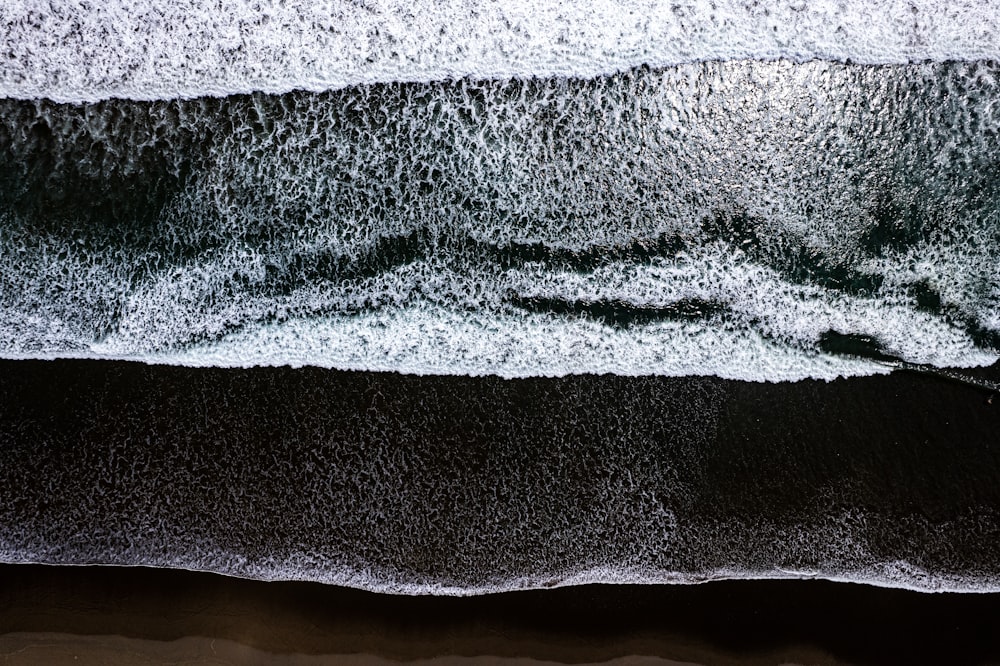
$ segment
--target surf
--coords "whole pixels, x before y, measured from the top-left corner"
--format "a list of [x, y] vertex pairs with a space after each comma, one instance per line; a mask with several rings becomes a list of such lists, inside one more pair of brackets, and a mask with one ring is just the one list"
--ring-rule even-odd
[[901, 363], [938, 367], [984, 366], [997, 360], [1000, 295], [995, 283], [999, 182], [990, 168], [997, 118], [997, 70], [991, 62], [880, 66], [744, 61], [634, 70], [596, 79], [552, 79], [368, 85], [333, 92], [71, 105], [37, 101], [0, 100], [0, 146], [5, 164], [1, 202], [0, 354], [8, 358], [91, 357], [193, 365], [304, 365], [426, 373], [518, 376], [599, 373], [701, 374], [774, 381], [886, 372], [891, 364], [823, 347], [829, 336], [861, 336]]
[[686, 63], [751, 59], [805, 62], [813, 59], [871, 64], [990, 60], [1000, 59], [1000, 14], [995, 3], [974, 0], [852, 3], [784, 1], [763, 4], [726, 0], [663, 3], [635, 0], [611, 4], [598, 0], [551, 3], [494, 0], [462, 6], [431, 2], [403, 3], [386, 0], [282, 1], [228, 0], [211, 9], [186, 0], [150, 0], [88, 4], [59, 0], [43, 7], [31, 2], [5, 2], [0, 9], [0, 22], [8, 35], [0, 61], [0, 96], [79, 103], [118, 98], [149, 101], [262, 92], [276, 95], [299, 89], [316, 92], [373, 83], [552, 77], [590, 78], [618, 73], [642, 65], [660, 68]]

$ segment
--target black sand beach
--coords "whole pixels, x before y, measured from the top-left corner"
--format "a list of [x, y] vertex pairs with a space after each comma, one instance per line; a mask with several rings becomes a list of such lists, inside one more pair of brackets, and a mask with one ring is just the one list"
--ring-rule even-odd
[[[0, 362], [0, 540], [6, 560], [187, 566], [261, 577], [356, 572], [354, 583], [377, 589], [431, 590], [438, 585], [492, 590], [519, 585], [551, 586], [582, 571], [618, 568], [640, 579], [672, 572], [694, 581], [718, 572], [854, 577], [860, 571], [902, 586], [995, 590], [1000, 579], [1000, 403], [982, 388], [912, 372], [823, 383], [753, 384], [706, 378], [577, 377], [518, 380], [410, 376], [286, 368], [239, 370], [199, 369], [88, 361]], [[267, 583], [202, 573], [126, 567], [66, 567], [10, 564], [0, 567], [0, 650], [10, 663], [50, 662], [56, 653], [124, 662], [206, 661], [213, 640], [229, 662], [353, 655], [358, 663], [481, 656], [578, 663], [646, 656], [693, 663], [986, 663], [1000, 660], [1000, 594], [927, 593], [818, 580], [713, 582], [700, 585], [586, 585], [457, 599], [380, 594], [311, 583]], [[1000, 380], [997, 366], [967, 372], [983, 379]]]
[[1000, 160], [1000, 2], [704, 2], [414, 3], [224, 1], [199, 12], [192, 2], [0, 2], [0, 24], [13, 31], [0, 55], [0, 659], [5, 664], [460, 664], [1000, 664]]
[[342, 663], [371, 664], [420, 661], [428, 664], [491, 663], [750, 664], [999, 664], [1000, 595], [927, 594], [821, 581], [729, 581], [690, 586], [586, 586], [465, 598], [409, 597], [382, 595], [309, 583], [264, 583], [202, 573], [130, 568], [6, 566], [0, 568], [0, 651], [6, 663], [325, 663], [334, 659]]

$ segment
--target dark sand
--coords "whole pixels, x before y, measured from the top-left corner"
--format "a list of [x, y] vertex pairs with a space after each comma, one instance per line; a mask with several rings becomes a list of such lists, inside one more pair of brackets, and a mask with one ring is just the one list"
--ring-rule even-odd
[[[144, 516], [161, 513], [168, 529], [220, 534], [230, 527], [227, 487], [253, 491], [260, 534], [233, 531], [229, 548], [293, 548], [310, 526], [308, 509], [286, 510], [302, 491], [295, 484], [315, 446], [298, 435], [307, 424], [337, 442], [354, 438], [383, 457], [352, 463], [377, 472], [393, 452], [368, 431], [371, 418], [349, 421], [358, 412], [398, 415], [383, 428], [402, 434], [398, 450], [422, 455], [413, 474], [442, 470], [433, 488], [455, 487], [454, 511], [465, 501], [517, 504], [517, 494], [491, 499], [457, 492], [486, 492], [497, 477], [512, 485], [537, 477], [537, 511], [559, 508], [562, 495], [547, 494], [547, 477], [568, 486], [592, 483], [588, 466], [621, 459], [636, 476], [646, 468], [645, 449], [605, 449], [592, 443], [624, 426], [661, 444], [655, 455], [691, 463], [682, 486], [690, 499], [677, 505], [678, 515], [692, 525], [743, 526], [739, 538], [727, 526], [718, 543], [706, 541], [690, 554], [691, 566], [758, 558], [821, 565], [838, 552], [770, 553], [753, 528], [761, 515], [782, 529], [802, 529], [822, 548], [825, 509], [828, 497], [862, 511], [869, 528], [867, 547], [890, 562], [901, 554], [933, 570], [990, 577], [1000, 571], [1000, 402], [986, 390], [911, 372], [828, 383], [753, 384], [701, 378], [649, 379], [594, 377], [506, 382], [497, 379], [423, 378], [289, 368], [227, 371], [70, 361], [0, 363], [0, 527], [7, 535], [39, 535], [78, 548], [63, 557], [115, 551], [118, 537], [141, 541]], [[202, 573], [137, 568], [1, 565], [0, 570], [0, 651], [5, 663], [317, 663], [333, 657], [358, 664], [427, 660], [445, 666], [459, 657], [580, 663], [648, 658], [705, 664], [855, 663], [944, 664], [1000, 663], [1000, 595], [920, 593], [822, 581], [732, 581], [690, 586], [585, 586], [467, 598], [395, 597], [309, 583], [264, 583]], [[552, 455], [562, 412], [572, 408], [580, 436], [571, 446], [582, 466], [566, 471]], [[414, 513], [403, 513], [374, 536], [364, 531], [368, 518], [358, 518], [357, 544], [376, 544], [380, 534], [406, 539]], [[645, 421], [649, 396], [671, 398], [649, 404], [676, 414], [694, 405], [682, 431], [659, 431], [666, 419]], [[441, 567], [441, 556], [412, 562], [405, 550], [380, 553], [401, 568]], [[547, 535], [519, 543], [523, 560], [550, 547]], [[505, 550], [482, 547], [473, 563], [501, 566]], [[278, 444], [292, 464], [286, 474], [265, 463]], [[126, 483], [106, 470], [159, 470]], [[713, 430], [701, 439], [689, 438], [711, 407]], [[116, 520], [122, 525], [93, 539], [92, 521]], [[168, 491], [185, 511], [163, 512], [160, 502]], [[425, 430], [407, 430], [406, 414], [419, 414]], [[993, 382], [1000, 378], [997, 366], [972, 373]], [[312, 481], [339, 469], [323, 460]], [[464, 554], [444, 539], [439, 552]], [[524, 445], [524, 434], [541, 433], [539, 441]], [[208, 492], [199, 507], [183, 502]], [[524, 426], [511, 434], [503, 428], [512, 421]], [[479, 475], [478, 459], [494, 465]], [[629, 421], [615, 420], [624, 405]], [[587, 529], [588, 512], [575, 518]]]
[[701, 664], [861, 663], [942, 664], [1000, 663], [1000, 595], [927, 594], [819, 581], [737, 581], [688, 586], [586, 586], [465, 598], [397, 597], [308, 583], [264, 583], [201, 573], [135, 568], [0, 566], [0, 653], [7, 663], [226, 663], [318, 663], [331, 658], [361, 664], [425, 660], [440, 665], [491, 661], [581, 663], [614, 661], [623, 664], [687, 662]]

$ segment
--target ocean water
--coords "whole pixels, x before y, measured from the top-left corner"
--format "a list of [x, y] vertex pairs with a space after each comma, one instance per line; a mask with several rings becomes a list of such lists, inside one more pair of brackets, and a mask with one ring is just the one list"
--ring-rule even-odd
[[[755, 454], [731, 448], [754, 423], [715, 403], [734, 391], [723, 379], [773, 383], [877, 375], [903, 369], [996, 391], [996, 376], [979, 370], [1000, 359], [1000, 6], [990, 2], [766, 3], [733, 2], [396, 5], [386, 2], [223, 2], [209, 12], [179, 0], [132, 3], [4, 2], [0, 22], [10, 36], [0, 54], [0, 358], [12, 361], [3, 443], [11, 471], [36, 447], [54, 466], [82, 427], [108, 427], [108, 450], [93, 449], [113, 486], [86, 525], [29, 507], [50, 506], [48, 490], [10, 490], [2, 560], [196, 567], [262, 578], [308, 578], [390, 591], [466, 593], [589, 580], [687, 582], [725, 576], [815, 576], [933, 589], [995, 589], [999, 559], [981, 540], [995, 532], [996, 497], [984, 492], [904, 514], [869, 501], [889, 453], [865, 459], [859, 487], [825, 476], [816, 503], [837, 495], [836, 512], [784, 511], [779, 503], [686, 522], [685, 479], [701, 475], [697, 451], [725, 443], [719, 470], [739, 459], [777, 460], [775, 432], [758, 435]], [[579, 478], [543, 456], [525, 493], [559, 477], [568, 495], [506, 505], [496, 519], [511, 561], [476, 541], [490, 538], [488, 498], [451, 499], [446, 530], [429, 518], [436, 488], [495, 487], [484, 478], [446, 475], [448, 456], [397, 462], [420, 423], [421, 407], [404, 399], [363, 412], [374, 426], [338, 429], [323, 416], [319, 434], [258, 438], [221, 426], [234, 417], [210, 408], [199, 431], [197, 404], [164, 411], [188, 426], [144, 424], [138, 411], [128, 427], [81, 405], [82, 421], [19, 407], [19, 366], [46, 358], [75, 373], [73, 358], [190, 367], [143, 403], [157, 420], [155, 405], [221, 369], [320, 367], [338, 382], [375, 373], [418, 392], [466, 380], [485, 413], [501, 378], [543, 382], [544, 418], [505, 392], [498, 422], [465, 414], [458, 403], [431, 400], [434, 422], [412, 442], [460, 455], [475, 442], [489, 459], [539, 427], [538, 451], [594, 450]], [[165, 500], [151, 486], [136, 492], [145, 515], [169, 515], [159, 527], [130, 515], [122, 467], [104, 457], [117, 446], [151, 446], [150, 475], [172, 478], [186, 442], [209, 442], [218, 427], [231, 447], [279, 461], [284, 448], [334, 446], [317, 464], [331, 484], [342, 445], [371, 451], [373, 463], [430, 485], [413, 503], [370, 483], [361, 494], [403, 504], [386, 534], [415, 534], [406, 556], [389, 555], [388, 536], [347, 538], [345, 524], [378, 519], [378, 501], [348, 519], [343, 488], [301, 489], [300, 508], [324, 517], [315, 534], [258, 556], [247, 540], [274, 517], [228, 497], [226, 520], [204, 533], [169, 508], [201, 502], [193, 487]], [[889, 517], [927, 536], [877, 549], [863, 526]], [[947, 482], [979, 488], [996, 461], [978, 448], [979, 477], [963, 466]], [[920, 549], [965, 539], [968, 554], [920, 561]], [[663, 390], [682, 418], [669, 438], [658, 431]], [[213, 405], [239, 403], [244, 389], [229, 383], [202, 393]], [[569, 413], [605, 402], [620, 407], [577, 429]], [[295, 488], [294, 472], [267, 479], [250, 472], [245, 483]], [[974, 449], [990, 432], [978, 412], [968, 426]], [[593, 531], [618, 519], [583, 509], [621, 505], [624, 524]], [[719, 548], [730, 524], [747, 550]], [[917, 462], [892, 482], [907, 485], [925, 473]], [[616, 484], [593, 485], [606, 457]], [[507, 453], [496, 474], [512, 479], [514, 454]], [[317, 389], [315, 410], [343, 394]], [[620, 404], [599, 374], [620, 382]], [[587, 399], [551, 398], [569, 386]], [[664, 442], [673, 442], [666, 464], [655, 456]], [[819, 431], [788, 427], [808, 441]], [[816, 457], [834, 470], [832, 449]], [[117, 396], [98, 381], [95, 396]], [[905, 442], [922, 436], [900, 425]], [[563, 533], [549, 524], [570, 515]], [[148, 540], [157, 529], [177, 539]]]
[[86, 356], [196, 365], [306, 364], [345, 369], [512, 376], [587, 373], [708, 375], [773, 381], [885, 372], [893, 360], [944, 367], [994, 363], [1000, 320], [997, 134], [1000, 123], [998, 68], [991, 62], [866, 66], [814, 61], [809, 63], [734, 61], [636, 69], [591, 79], [543, 79], [359, 85], [337, 91], [149, 102], [113, 100], [86, 105], [10, 99], [0, 102], [0, 147], [5, 165], [0, 190], [0, 353], [8, 357]]
[[312, 580], [388, 593], [464, 595], [585, 583], [695, 583], [724, 578], [821, 578], [927, 591], [1000, 592], [1000, 455], [995, 444], [1000, 415], [978, 389], [928, 376], [899, 373], [848, 380], [758, 384], [707, 377], [576, 376], [514, 379], [340, 372], [317, 368], [192, 368], [101, 361], [1, 361], [0, 380], [0, 561], [132, 565], [204, 570], [257, 579]]
[[701, 61], [788, 59], [797, 63], [815, 59], [876, 64], [958, 60], [992, 60], [1000, 55], [1000, 14], [992, 0], [882, 0], [864, 3], [835, 0], [678, 0], [667, 4], [651, 0], [540, 2], [529, 0], [492, 0], [439, 3], [428, 0], [408, 3], [386, 0], [222, 0], [208, 7], [196, 0], [144, 0], [100, 3], [54, 0], [44, 7], [29, 0], [11, 0], [0, 7], [0, 21], [9, 36], [0, 55], [0, 94], [16, 98], [46, 98], [64, 102], [90, 102], [111, 97], [150, 100], [298, 90], [322, 91], [369, 83], [416, 82], [468, 78], [484, 80], [562, 76], [591, 78], [644, 65], [659, 67]]

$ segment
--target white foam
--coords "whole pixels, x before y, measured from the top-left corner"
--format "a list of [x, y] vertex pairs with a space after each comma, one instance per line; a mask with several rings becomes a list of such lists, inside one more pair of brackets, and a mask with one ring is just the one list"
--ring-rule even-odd
[[237, 578], [264, 581], [306, 581], [393, 595], [469, 597], [515, 591], [598, 584], [625, 585], [693, 585], [726, 580], [822, 580], [928, 593], [994, 594], [1000, 591], [1000, 577], [989, 574], [963, 574], [927, 571], [906, 561], [875, 563], [854, 569], [826, 571], [817, 570], [799, 571], [775, 567], [767, 569], [728, 567], [695, 572], [678, 572], [645, 567], [605, 565], [529, 575], [492, 582], [466, 585], [443, 582], [409, 580], [395, 572], [372, 568], [359, 569], [306, 557], [290, 562], [248, 562], [246, 558], [213, 552], [208, 561], [189, 555], [118, 561], [68, 561], [44, 549], [36, 553], [0, 545], [0, 563], [52, 566], [121, 566], [205, 572]]
[[699, 255], [682, 254], [679, 262], [658, 261], [649, 266], [608, 265], [588, 274], [576, 273], [546, 274], [542, 272], [525, 275], [519, 293], [524, 296], [571, 299], [593, 302], [612, 301], [650, 308], [664, 308], [685, 298], [720, 304], [729, 307], [732, 325], [758, 331], [765, 336], [793, 346], [808, 347], [815, 345], [829, 331], [870, 337], [880, 341], [886, 351], [911, 363], [961, 367], [988, 365], [996, 360], [996, 355], [977, 348], [965, 332], [946, 319], [914, 309], [911, 304], [888, 298], [878, 299], [857, 297], [807, 284], [790, 284], [772, 269], [741, 260], [739, 252], [716, 246]]
[[[381, 92], [363, 88], [344, 94], [177, 104], [178, 121], [161, 108], [150, 113], [165, 150], [189, 175], [157, 212], [153, 246], [90, 232], [87, 217], [58, 224], [27, 213], [0, 212], [0, 351], [8, 358], [78, 356], [196, 365], [300, 365], [428, 373], [518, 376], [580, 373], [695, 374], [773, 381], [886, 372], [887, 365], [821, 354], [819, 342], [826, 331], [873, 337], [891, 354], [909, 362], [962, 367], [989, 365], [998, 357], [972, 336], [1000, 331], [1000, 293], [996, 285], [998, 245], [988, 194], [989, 130], [993, 66], [968, 65], [868, 70], [816, 62], [798, 66], [783, 62], [690, 65], [660, 72], [636, 72], [595, 82], [397, 87]], [[13, 103], [8, 126], [29, 160], [57, 155], [70, 187], [98, 189], [133, 163], [143, 145], [110, 123], [125, 103], [87, 109]], [[509, 294], [578, 306], [617, 302], [628, 308], [666, 308], [687, 298], [718, 304], [726, 314], [699, 322], [662, 321], [621, 329], [563, 314], [528, 313]], [[874, 247], [865, 237], [903, 218], [878, 202], [923, 205], [915, 215], [920, 237]], [[561, 268], [573, 251], [625, 258], [588, 271], [586, 258], [573, 270]], [[675, 238], [686, 251], [655, 250], [657, 259], [629, 255], [634, 243], [654, 245]], [[36, 115], [57, 139], [51, 147], [33, 140], [23, 120]], [[823, 275], [831, 267], [872, 286], [852, 290]], [[942, 308], [922, 311], [916, 293], [922, 283]], [[954, 158], [926, 159], [950, 141], [961, 149]], [[553, 250], [546, 263], [527, 262], [536, 252], [516, 244]], [[205, 154], [185, 143], [213, 136]], [[87, 152], [92, 144], [117, 157], [105, 160]], [[914, 86], [926, 93], [898, 96]]]
[[601, 323], [582, 319], [565, 319], [550, 315], [470, 315], [420, 303], [407, 308], [348, 318], [310, 318], [248, 328], [216, 341], [179, 350], [140, 352], [115, 337], [92, 347], [94, 355], [191, 366], [244, 367], [263, 365], [317, 366], [352, 370], [385, 371], [424, 374], [519, 377], [577, 374], [664, 375], [669, 376], [710, 375], [752, 381], [792, 381], [811, 377], [824, 379], [889, 372], [886, 366], [858, 359], [832, 357], [808, 350], [772, 343], [751, 331], [716, 328], [695, 324], [666, 322], [613, 332]]
[[[487, 266], [459, 272], [437, 261], [417, 261], [364, 280], [332, 285], [309, 284], [280, 297], [244, 292], [220, 299], [212, 277], [224, 280], [239, 270], [244, 276], [256, 273], [260, 258], [251, 252], [236, 251], [213, 262], [167, 272], [131, 295], [112, 334], [85, 347], [94, 356], [193, 366], [249, 367], [283, 365], [447, 375], [552, 376], [591, 373], [680, 376], [709, 375], [752, 381], [793, 381], [808, 378], [822, 379], [889, 372], [888, 364], [821, 353], [819, 340], [827, 332], [870, 336], [903, 361], [947, 367], [985, 366], [997, 361], [997, 354], [978, 348], [963, 329], [952, 322], [891, 298], [861, 298], [807, 284], [789, 283], [773, 270], [748, 261], [740, 251], [711, 243], [701, 249], [643, 265], [612, 263], [586, 273], [554, 271], [538, 263], [501, 271]], [[597, 319], [549, 312], [532, 313], [506, 304], [504, 297], [510, 295], [585, 304], [613, 303], [632, 308], [666, 308], [687, 298], [719, 305], [723, 313], [690, 321], [672, 318], [617, 328]]]
[[0, 24], [6, 37], [0, 55], [0, 96], [79, 102], [116, 97], [148, 100], [261, 91], [324, 90], [371, 82], [440, 80], [461, 77], [592, 76], [646, 64], [658, 66], [713, 59], [826, 59], [876, 63], [1000, 58], [1000, 3], [987, 0], [880, 0], [876, 2], [703, 0], [664, 3], [651, 0], [544, 2], [533, 0], [495, 0], [442, 3], [425, 0], [413, 3], [388, 0], [227, 0], [208, 4], [191, 0], [111, 0], [107, 2], [7, 0], [0, 4]]
[[[303, 366], [429, 374], [519, 377], [596, 373], [679, 376], [708, 375], [751, 381], [791, 381], [886, 373], [890, 364], [822, 353], [819, 340], [828, 331], [873, 337], [889, 352], [907, 362], [956, 367], [986, 366], [998, 360], [996, 353], [978, 348], [965, 331], [947, 319], [916, 309], [912, 302], [852, 296], [812, 285], [786, 282], [775, 270], [749, 262], [741, 252], [716, 243], [698, 249], [644, 265], [612, 263], [586, 273], [554, 271], [536, 263], [505, 270], [487, 266], [457, 272], [441, 261], [416, 261], [368, 278], [334, 284], [308, 283], [284, 295], [253, 292], [253, 279], [264, 279], [261, 255], [245, 249], [160, 273], [129, 295], [113, 330], [100, 340], [89, 339], [57, 316], [30, 315], [12, 308], [0, 328], [0, 354], [7, 357], [81, 357], [123, 359], [201, 367]], [[596, 318], [523, 310], [504, 301], [507, 295], [584, 304], [615, 303], [635, 310], [665, 308], [686, 299], [715, 304], [721, 313], [692, 320], [670, 318], [623, 327], [611, 326]], [[250, 282], [250, 289], [229, 292], [225, 284], [234, 276]]]

